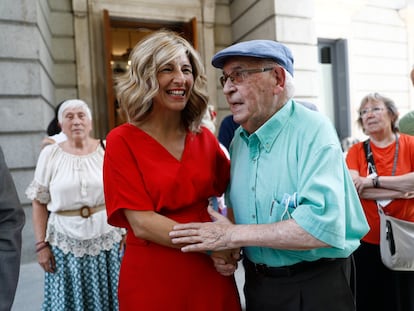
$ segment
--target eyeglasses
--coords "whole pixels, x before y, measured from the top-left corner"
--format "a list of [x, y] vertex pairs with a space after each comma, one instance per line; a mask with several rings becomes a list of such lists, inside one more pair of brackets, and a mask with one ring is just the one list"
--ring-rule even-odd
[[236, 85], [242, 83], [246, 77], [247, 74], [258, 73], [260, 73], [272, 70], [275, 67], [269, 67], [265, 68], [251, 69], [236, 70], [228, 74], [223, 73], [223, 76], [220, 77], [220, 82], [223, 88], [228, 78], [231, 82]]
[[376, 115], [380, 114], [384, 109], [383, 107], [372, 107], [374, 108], [369, 108], [361, 110], [360, 113], [359, 112], [361, 118], [363, 118], [367, 117], [368, 113], [370, 113], [370, 112]]

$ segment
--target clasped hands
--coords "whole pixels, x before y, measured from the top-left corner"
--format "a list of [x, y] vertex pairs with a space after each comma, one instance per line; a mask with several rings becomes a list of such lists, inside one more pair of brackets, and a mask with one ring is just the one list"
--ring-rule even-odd
[[240, 249], [231, 245], [231, 227], [234, 226], [228, 218], [218, 213], [209, 205], [208, 211], [214, 222], [176, 224], [168, 235], [172, 238], [172, 244], [186, 244], [180, 249], [184, 252], [211, 252], [211, 256], [217, 271], [223, 275], [232, 275], [237, 268], [237, 263], [241, 258], [240, 253]]

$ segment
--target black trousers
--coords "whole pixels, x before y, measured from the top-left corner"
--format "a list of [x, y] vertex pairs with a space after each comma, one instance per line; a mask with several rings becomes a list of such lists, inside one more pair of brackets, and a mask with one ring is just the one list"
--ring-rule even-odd
[[384, 266], [381, 261], [379, 245], [370, 244], [362, 241], [360, 247], [354, 252], [354, 256], [356, 265], [356, 302], [358, 311], [414, 311], [414, 272], [408, 271], [393, 271]]
[[304, 269], [302, 268], [290, 275], [266, 274], [255, 268], [245, 259], [244, 265], [245, 269], [245, 281], [244, 292], [246, 300], [246, 311], [355, 311], [355, 305], [352, 291], [350, 285], [351, 259], [349, 258], [325, 262], [322, 262]]

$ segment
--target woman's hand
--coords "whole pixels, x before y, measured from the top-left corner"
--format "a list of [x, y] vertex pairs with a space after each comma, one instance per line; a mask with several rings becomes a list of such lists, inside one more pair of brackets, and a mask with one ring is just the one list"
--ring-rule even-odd
[[411, 192], [406, 192], [403, 197], [403, 199], [413, 199], [414, 197], [414, 191], [409, 191]]
[[120, 259], [121, 258], [124, 256], [126, 245], [126, 235], [125, 233], [122, 237], [122, 240], [120, 242], [118, 251], [120, 255]]
[[233, 274], [236, 270], [238, 266], [238, 262], [241, 258], [240, 253], [240, 249], [238, 248], [239, 249], [235, 249], [213, 252], [212, 251], [211, 257], [214, 263], [214, 265], [217, 271], [224, 276], [229, 276]]
[[56, 270], [56, 264], [54, 256], [50, 248], [51, 247], [46, 247], [37, 252], [37, 257], [39, 265], [43, 268], [45, 272], [54, 273]]
[[369, 177], [353, 176], [352, 178], [356, 189], [358, 193], [358, 194], [362, 194], [362, 193], [364, 189], [370, 187], [372, 184], [372, 179]]

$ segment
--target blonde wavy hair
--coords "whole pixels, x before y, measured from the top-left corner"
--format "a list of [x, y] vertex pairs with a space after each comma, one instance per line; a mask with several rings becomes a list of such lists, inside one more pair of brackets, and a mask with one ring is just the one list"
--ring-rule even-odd
[[190, 95], [189, 100], [182, 112], [182, 122], [186, 129], [195, 132], [199, 132], [202, 118], [206, 110], [208, 102], [207, 87], [207, 80], [203, 64], [198, 53], [187, 40], [182, 37], [177, 33], [167, 30], [159, 30], [147, 36], [134, 47], [130, 55], [131, 64], [129, 70], [123, 75], [117, 79], [115, 88], [120, 106], [126, 114], [129, 122], [134, 123], [144, 121], [148, 116], [152, 109], [152, 100], [156, 95], [159, 90], [159, 84], [157, 79], [157, 75], [161, 67], [185, 53], [189, 59], [192, 67], [194, 82], [193, 88], [190, 91]]

